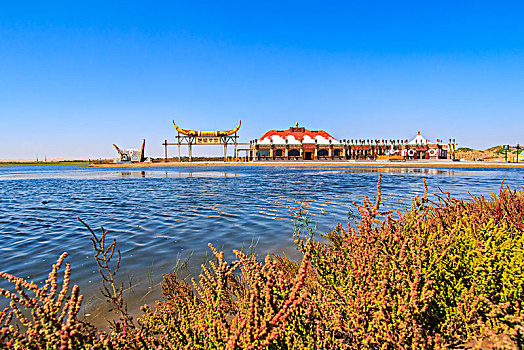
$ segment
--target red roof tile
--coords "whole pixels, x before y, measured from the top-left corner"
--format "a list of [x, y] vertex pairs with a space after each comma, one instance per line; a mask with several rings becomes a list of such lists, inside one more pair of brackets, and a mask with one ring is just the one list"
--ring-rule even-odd
[[317, 136], [320, 136], [326, 139], [335, 139], [331, 135], [324, 131], [323, 130], [313, 131], [305, 129], [304, 132], [292, 131], [293, 127], [289, 129], [284, 131], [280, 130], [270, 130], [265, 133], [260, 139], [261, 141], [267, 138], [269, 139], [273, 136], [279, 136], [284, 139], [289, 136], [293, 136], [296, 140], [302, 141], [306, 135], [313, 139]]

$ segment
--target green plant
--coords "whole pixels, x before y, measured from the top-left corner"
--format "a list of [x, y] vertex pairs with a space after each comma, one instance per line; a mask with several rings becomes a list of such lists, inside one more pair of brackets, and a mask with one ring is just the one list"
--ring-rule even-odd
[[[76, 285], [69, 291], [71, 267], [67, 262], [61, 287], [59, 289], [58, 272], [68, 253], [63, 253], [54, 265], [43, 288], [32, 283], [6, 273], [0, 273], [0, 277], [14, 284], [16, 292], [0, 289], [0, 293], [11, 300], [10, 309], [4, 309], [0, 314], [0, 321], [2, 325], [0, 331], [0, 346], [8, 348], [21, 349], [55, 349], [94, 348], [99, 344], [94, 327], [76, 318], [81, 306], [82, 298]], [[18, 323], [13, 325], [12, 319], [14, 315]], [[30, 316], [24, 311], [30, 309]]]
[[324, 235], [328, 242], [310, 240], [309, 236], [295, 239], [302, 252], [311, 254], [311, 261], [323, 291], [333, 312], [326, 320], [343, 336], [349, 348], [445, 348], [471, 342], [480, 344], [487, 339], [496, 340], [502, 337], [514, 348], [521, 348], [523, 343], [521, 302], [524, 298], [524, 235], [524, 197], [522, 192], [501, 187], [500, 195], [487, 200], [483, 197], [473, 197], [469, 202], [440, 196], [436, 203], [428, 200], [427, 191], [422, 198], [414, 197], [410, 211], [398, 214], [396, 220], [391, 214], [378, 212], [381, 198], [380, 187], [375, 205], [366, 197], [362, 205], [357, 206], [361, 220], [346, 230], [339, 226]]
[[209, 267], [203, 265], [199, 281], [192, 279], [191, 285], [174, 274], [165, 274], [163, 286], [165, 301], [158, 302], [155, 311], [146, 307], [144, 321], [163, 345], [172, 348], [219, 348], [234, 349], [238, 348], [253, 349], [278, 348], [321, 348], [329, 345], [329, 329], [322, 330], [322, 325], [316, 323], [319, 317], [311, 317], [316, 310], [308, 297], [308, 289], [304, 287], [308, 268], [308, 253], [300, 265], [280, 257], [266, 257], [264, 263], [259, 263], [255, 256], [248, 256], [239, 251], [233, 251], [238, 259], [229, 264], [223, 260], [223, 253], [218, 252], [213, 246], [209, 245], [216, 260], [209, 263]]

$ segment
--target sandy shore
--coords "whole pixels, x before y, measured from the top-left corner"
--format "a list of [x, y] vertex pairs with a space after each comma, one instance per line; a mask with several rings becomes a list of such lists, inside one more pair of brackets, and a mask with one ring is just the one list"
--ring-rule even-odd
[[511, 163], [481, 162], [465, 161], [457, 162], [444, 160], [442, 161], [412, 161], [398, 162], [376, 161], [319, 161], [297, 162], [293, 161], [285, 162], [263, 161], [253, 162], [221, 162], [217, 161], [201, 162], [178, 162], [156, 163], [125, 163], [103, 164], [91, 164], [90, 167], [120, 167], [124, 168], [161, 167], [202, 167], [223, 166], [230, 167], [247, 166], [256, 167], [260, 166], [307, 167], [463, 167], [482, 168], [486, 167], [497, 168], [524, 168], [524, 163]]

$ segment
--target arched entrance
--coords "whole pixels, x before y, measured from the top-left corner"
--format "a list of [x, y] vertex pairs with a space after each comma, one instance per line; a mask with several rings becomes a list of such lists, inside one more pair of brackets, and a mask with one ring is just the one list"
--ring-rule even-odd
[[290, 149], [288, 153], [289, 157], [293, 157], [296, 158], [300, 157], [300, 151], [296, 149]]
[[269, 157], [269, 150], [263, 149], [261, 150], [259, 150], [258, 155], [260, 157]]
[[317, 155], [319, 158], [322, 157], [328, 157], [328, 150], [324, 149], [320, 149], [319, 151], [318, 149]]

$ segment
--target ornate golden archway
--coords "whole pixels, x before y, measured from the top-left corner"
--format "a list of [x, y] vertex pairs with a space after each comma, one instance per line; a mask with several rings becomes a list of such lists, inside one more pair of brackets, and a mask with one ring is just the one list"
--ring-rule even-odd
[[177, 143], [168, 143], [166, 139], [164, 144], [165, 148], [165, 159], [167, 162], [167, 145], [178, 145], [178, 160], [181, 161], [181, 145], [188, 145], [189, 161], [192, 161], [192, 145], [224, 145], [224, 160], [227, 160], [227, 148], [228, 144], [233, 144], [235, 151], [235, 157], [237, 157], [238, 150], [237, 152], [238, 139], [237, 132], [241, 126], [241, 120], [235, 129], [227, 130], [207, 131], [183, 129], [176, 125], [175, 121], [173, 119], [173, 124], [178, 133], [177, 136]]
[[219, 131], [205, 131], [189, 130], [183, 129], [177, 126], [173, 120], [173, 124], [176, 130], [181, 134], [189, 136], [200, 136], [204, 137], [229, 136], [235, 134], [239, 129], [241, 125], [241, 121], [239, 121], [239, 123], [237, 127], [233, 129], [229, 130]]

